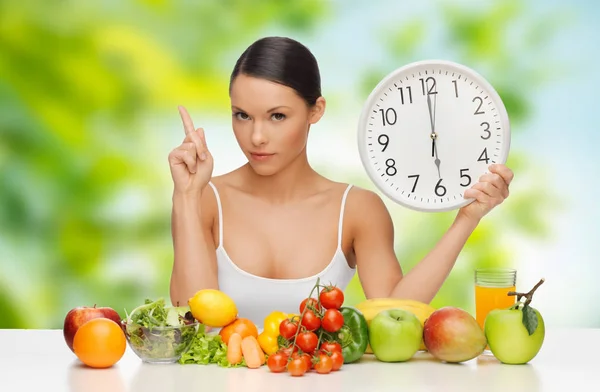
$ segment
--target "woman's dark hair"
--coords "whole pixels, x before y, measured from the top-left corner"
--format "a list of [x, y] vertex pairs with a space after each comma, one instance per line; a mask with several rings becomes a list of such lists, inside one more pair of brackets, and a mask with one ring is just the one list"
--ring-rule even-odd
[[321, 85], [319, 69], [316, 59], [307, 47], [292, 39], [284, 37], [266, 37], [256, 41], [245, 50], [237, 61], [230, 78], [230, 87], [237, 76], [241, 74], [264, 79], [287, 86], [295, 90], [300, 97], [310, 106], [314, 105], [316, 101], [321, 95]]

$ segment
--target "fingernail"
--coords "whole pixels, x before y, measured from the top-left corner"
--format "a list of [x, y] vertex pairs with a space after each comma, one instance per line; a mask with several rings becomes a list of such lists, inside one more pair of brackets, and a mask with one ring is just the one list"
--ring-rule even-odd
[[202, 152], [200, 156], [201, 160], [205, 160], [207, 157], [205, 152]]

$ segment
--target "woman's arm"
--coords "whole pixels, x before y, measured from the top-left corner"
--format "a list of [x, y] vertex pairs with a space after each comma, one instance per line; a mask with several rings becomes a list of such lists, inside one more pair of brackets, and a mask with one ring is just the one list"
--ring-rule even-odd
[[411, 298], [416, 299], [422, 302], [429, 303], [435, 296], [450, 273], [459, 255], [467, 240], [478, 224], [460, 214], [458, 214], [455, 220], [449, 229], [442, 237], [433, 249], [402, 279], [396, 284], [389, 296], [400, 298]]
[[482, 217], [508, 197], [508, 185], [513, 179], [512, 171], [502, 165], [490, 167], [492, 173], [482, 176], [477, 184], [465, 192], [465, 197], [473, 197], [477, 200], [461, 209], [452, 225], [432, 250], [404, 277], [394, 251], [394, 231], [390, 215], [382, 200], [373, 192], [362, 190], [355, 191], [352, 212], [354, 248], [356, 254], [358, 274], [367, 298], [386, 297], [408, 298], [428, 303], [434, 298], [452, 269], [462, 248]]
[[174, 251], [174, 260], [170, 284], [170, 295], [173, 305], [185, 306], [189, 300], [198, 290], [208, 288], [218, 289], [217, 269], [215, 247], [212, 235], [213, 219], [214, 213], [211, 213], [211, 201], [205, 188], [201, 195], [178, 193], [173, 193], [172, 224], [172, 232]]

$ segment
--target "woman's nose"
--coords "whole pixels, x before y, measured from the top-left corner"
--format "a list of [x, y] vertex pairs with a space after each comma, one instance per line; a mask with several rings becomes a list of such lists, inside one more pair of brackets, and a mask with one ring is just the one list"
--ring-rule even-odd
[[264, 126], [257, 122], [255, 122], [253, 126], [252, 133], [251, 137], [253, 145], [258, 146], [265, 144], [267, 141], [265, 130], [264, 131]]

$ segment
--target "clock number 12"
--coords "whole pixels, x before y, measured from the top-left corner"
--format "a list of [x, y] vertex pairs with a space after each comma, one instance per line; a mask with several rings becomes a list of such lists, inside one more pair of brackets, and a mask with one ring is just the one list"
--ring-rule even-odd
[[[418, 79], [422, 82], [421, 83], [423, 95], [437, 94], [436, 85], [436, 79], [432, 77], [427, 77], [426, 79], [422, 78]], [[427, 87], [427, 92], [426, 90]]]

